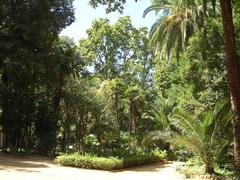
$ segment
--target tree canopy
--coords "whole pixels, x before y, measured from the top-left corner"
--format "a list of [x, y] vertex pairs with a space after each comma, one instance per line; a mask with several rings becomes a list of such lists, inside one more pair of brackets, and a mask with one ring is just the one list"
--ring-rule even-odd
[[[239, 117], [240, 102], [239, 97], [239, 75], [238, 68], [240, 41], [240, 12], [238, 0], [202, 1], [152, 0], [151, 5], [139, 16], [145, 16], [151, 11], [157, 12], [156, 21], [150, 30], [145, 27], [135, 28], [131, 21], [131, 17], [121, 17], [113, 24], [107, 19], [95, 19], [86, 32], [87, 37], [81, 39], [76, 43], [68, 37], [63, 37], [59, 35], [62, 30], [75, 22], [73, 0], [13, 1], [2, 0], [0, 11], [0, 132], [4, 135], [2, 151], [11, 152], [31, 153], [53, 156], [60, 153], [71, 152], [87, 153], [99, 156], [131, 157], [155, 153], [159, 150], [167, 150], [168, 158], [186, 160], [193, 157], [200, 157], [200, 162], [206, 165], [205, 172], [212, 173], [228, 170], [233, 172], [232, 161], [234, 157], [236, 173], [240, 172]], [[123, 12], [127, 0], [89, 0], [90, 5], [96, 8], [103, 5], [108, 13], [115, 11]]]

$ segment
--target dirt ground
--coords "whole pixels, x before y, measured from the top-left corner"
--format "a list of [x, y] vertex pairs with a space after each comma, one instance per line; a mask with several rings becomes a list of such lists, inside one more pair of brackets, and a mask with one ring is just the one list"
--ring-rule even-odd
[[49, 160], [31, 159], [27, 159], [7, 157], [1, 154], [0, 155], [0, 179], [3, 180], [129, 180], [176, 180], [180, 180], [184, 179], [175, 170], [176, 163], [162, 165], [158, 164], [127, 169], [120, 171], [111, 172], [107, 171], [92, 170], [75, 168], [67, 167], [60, 166], [53, 162]]

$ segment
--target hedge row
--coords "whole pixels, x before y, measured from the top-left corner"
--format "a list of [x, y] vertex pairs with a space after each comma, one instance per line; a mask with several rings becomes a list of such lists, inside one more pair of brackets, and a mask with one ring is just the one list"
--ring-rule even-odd
[[136, 166], [153, 163], [157, 163], [163, 161], [163, 160], [165, 156], [164, 154], [154, 155], [150, 155], [132, 156], [120, 159], [112, 157], [107, 158], [105, 157], [99, 157], [87, 155], [71, 154], [66, 154], [64, 155], [59, 156], [56, 158], [56, 162], [64, 166], [68, 166], [75, 167], [91, 169], [108, 170], [113, 170]]

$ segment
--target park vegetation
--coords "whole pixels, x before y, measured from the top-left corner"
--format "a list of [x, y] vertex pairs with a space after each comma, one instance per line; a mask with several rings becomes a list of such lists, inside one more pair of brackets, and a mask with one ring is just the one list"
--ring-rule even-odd
[[[32, 154], [39, 154], [53, 157], [60, 155], [56, 160], [63, 165], [110, 170], [160, 161], [167, 157], [168, 159], [190, 161], [203, 168], [203, 173], [240, 174], [240, 111], [239, 57], [240, 47], [240, 4], [238, 0], [191, 0], [152, 0], [152, 5], [138, 15], [146, 16], [153, 11], [157, 14], [156, 21], [150, 30], [145, 27], [137, 28], [133, 26], [130, 17], [122, 17], [112, 24], [106, 19], [97, 19], [93, 21], [91, 27], [86, 31], [87, 37], [81, 39], [76, 43], [68, 37], [60, 37], [59, 32], [74, 22], [74, 10], [72, 0], [15, 1], [3, 0], [0, 7], [0, 130], [4, 134], [2, 151]], [[95, 8], [99, 5], [106, 5], [107, 12], [117, 11], [122, 12], [126, 1], [90, 0], [90, 4]]]
[[103, 156], [98, 156], [91, 154], [66, 154], [59, 156], [56, 158], [56, 162], [57, 162], [62, 165], [67, 166], [75, 167], [92, 169], [109, 170], [115, 170], [143, 165], [153, 163], [164, 163], [164, 158], [166, 158], [166, 154], [164, 151], [156, 150], [149, 153], [148, 154], [142, 153], [137, 153], [131, 154], [127, 153], [127, 155], [125, 154], [118, 154], [114, 153], [114, 156], [109, 156], [109, 154], [101, 155]]

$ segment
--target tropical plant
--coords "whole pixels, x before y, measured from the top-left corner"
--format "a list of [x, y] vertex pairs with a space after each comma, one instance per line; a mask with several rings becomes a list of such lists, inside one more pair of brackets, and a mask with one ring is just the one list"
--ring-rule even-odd
[[[238, 42], [238, 34], [236, 39], [235, 32], [239, 33], [233, 29], [237, 27], [236, 23], [234, 28], [234, 15], [236, 18], [237, 10], [239, 5], [237, 0], [229, 1], [231, 0], [219, 0], [222, 14], [225, 44], [226, 62], [228, 81], [229, 89], [231, 100], [232, 106], [232, 110], [234, 113], [233, 123], [234, 131], [233, 129], [234, 139], [235, 166], [238, 174], [240, 175], [240, 130], [239, 126], [240, 122], [240, 114], [239, 110], [240, 105], [240, 101], [239, 73], [238, 71], [239, 67], [238, 62], [237, 45], [236, 41]], [[172, 34], [176, 28], [171, 28], [179, 24], [174, 23], [170, 26], [166, 26], [171, 23], [169, 23], [167, 18], [165, 18], [164, 21], [159, 21], [160, 26], [162, 24], [166, 27], [172, 27], [170, 28], [162, 28], [170, 31], [158, 31], [165, 35], [161, 37], [163, 38], [161, 39], [157, 37], [161, 35], [156, 35], [155, 40], [156, 38], [155, 47], [156, 49], [160, 46], [157, 44], [165, 44], [165, 46], [161, 45], [166, 53], [166, 55], [169, 56], [169, 50], [173, 49], [174, 45], [178, 42], [175, 33], [173, 38], [166, 38], [170, 35], [166, 35], [166, 32], [168, 32], [168, 34]], [[111, 10], [123, 9], [123, 4], [125, 4], [127, 0], [120, 1], [94, 0], [90, 0], [97, 4], [114, 5], [118, 5]], [[209, 2], [212, 3], [213, 11], [213, 15], [215, 15], [215, 10], [217, 2], [216, 0], [202, 0], [203, 12], [203, 17], [205, 18], [207, 14], [207, 10], [208, 10], [207, 6]], [[202, 51], [203, 60], [205, 59], [206, 55], [204, 51], [206, 50], [204, 42], [203, 44]], [[164, 3], [169, 2], [174, 2], [172, 1], [156, 0], [151, 2], [155, 3], [155, 4], [160, 2]], [[165, 39], [169, 40], [168, 51], [166, 51], [167, 43], [163, 39], [165, 36]], [[183, 0], [178, 3], [187, 2], [198, 2], [196, 1], [183, 1]], [[203, 40], [206, 36], [206, 30], [204, 30]], [[151, 10], [157, 10], [161, 8], [156, 9], [155, 7]], [[171, 18], [177, 20], [173, 18], [179, 14], [174, 14], [176, 15]], [[181, 37], [183, 35], [178, 35], [177, 37]], [[232, 14], [232, 10], [233, 10], [235, 14]], [[164, 24], [160, 22], [164, 22], [168, 22]], [[157, 27], [155, 32], [158, 32]], [[175, 50], [182, 50], [180, 48]], [[109, 2], [108, 4], [105, 2]], [[179, 33], [179, 27], [178, 30]]]
[[189, 37], [193, 34], [194, 26], [194, 16], [199, 15], [198, 8], [198, 4], [193, 1], [187, 1], [169, 0], [171, 1], [153, 0], [152, 5], [145, 10], [143, 16], [145, 17], [149, 12], [154, 11], [161, 14], [159, 19], [152, 25], [150, 32], [150, 45], [154, 47], [155, 51], [160, 54], [160, 57], [162, 57], [162, 54], [165, 53], [167, 62], [169, 60], [171, 51], [175, 48], [176, 58], [179, 59], [179, 55], [182, 50], [186, 47]]
[[164, 137], [171, 132], [173, 127], [170, 122], [170, 118], [172, 114], [176, 108], [176, 106], [175, 102], [170, 99], [166, 99], [158, 97], [153, 104], [152, 104], [150, 109], [143, 114], [143, 119], [144, 117], [146, 125], [150, 120], [151, 126], [156, 125], [150, 129], [150, 133], [145, 134], [145, 135], [142, 141], [142, 144], [145, 148], [150, 149], [151, 147], [158, 146], [165, 149], [169, 150], [171, 145], [167, 142], [163, 140], [166, 139], [162, 137]]
[[211, 1], [209, 4], [207, 0], [199, 1], [189, 0], [172, 0], [168, 1], [160, 0], [152, 0], [152, 5], [147, 8], [146, 9], [143, 14], [144, 18], [149, 12], [154, 11], [161, 16], [152, 26], [150, 33], [150, 45], [154, 47], [156, 53], [160, 54], [161, 59], [164, 52], [166, 56], [166, 60], [169, 61], [171, 53], [174, 49], [176, 55], [176, 59], [179, 60], [180, 52], [184, 50], [188, 44], [188, 39], [192, 36], [195, 29], [204, 29], [204, 34], [207, 34], [204, 27], [205, 23], [204, 22], [207, 17], [215, 15], [216, 3], [215, 1]]
[[186, 112], [177, 112], [171, 119], [171, 123], [178, 129], [179, 133], [172, 133], [172, 137], [169, 138], [170, 142], [183, 145], [187, 147], [201, 158], [205, 165], [205, 172], [210, 174], [214, 173], [214, 162], [219, 159], [222, 154], [225, 147], [230, 144], [231, 140], [231, 127], [230, 129], [232, 114], [230, 110], [230, 106], [228, 102], [222, 103], [217, 103], [213, 110], [207, 111], [203, 116], [199, 117], [193, 114]]
[[170, 128], [170, 121], [169, 119], [172, 114], [174, 111], [176, 107], [175, 102], [170, 99], [166, 99], [158, 97], [155, 101], [151, 106], [151, 109], [145, 113], [144, 114], [144, 118], [147, 119], [153, 119], [156, 121], [158, 121], [158, 125], [156, 128], [159, 130], [165, 130], [165, 131]]
[[128, 86], [125, 93], [125, 98], [129, 107], [130, 123], [130, 128], [129, 126], [130, 134], [135, 134], [136, 132], [136, 126], [137, 120], [140, 116], [140, 108], [144, 106], [144, 97], [143, 90], [137, 86]]

